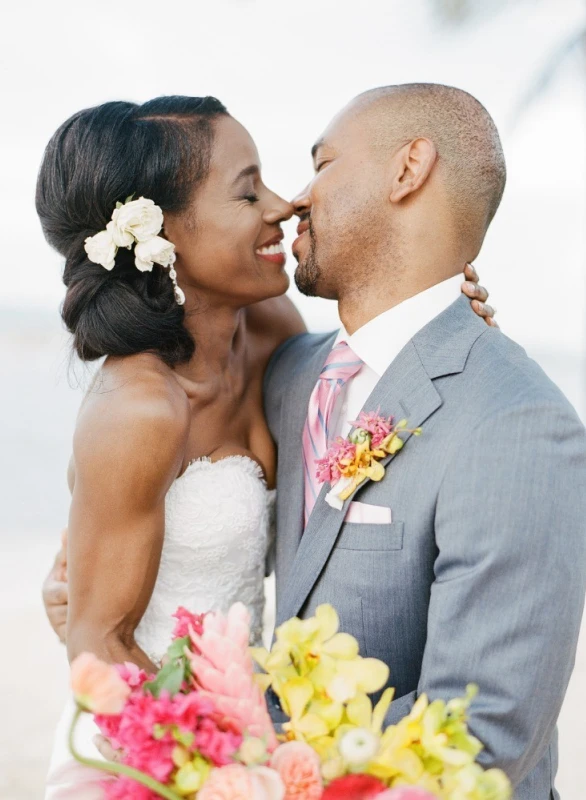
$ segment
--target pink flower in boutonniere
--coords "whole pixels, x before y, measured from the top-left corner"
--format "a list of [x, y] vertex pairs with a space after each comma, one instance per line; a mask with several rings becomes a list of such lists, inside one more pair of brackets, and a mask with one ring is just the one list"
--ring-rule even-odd
[[344, 502], [355, 490], [365, 480], [381, 481], [384, 476], [385, 468], [379, 461], [389, 455], [394, 455], [403, 447], [404, 443], [399, 434], [403, 432], [418, 436], [422, 433], [420, 428], [407, 430], [407, 420], [403, 419], [395, 424], [393, 417], [382, 417], [378, 413], [361, 412], [358, 420], [351, 424], [356, 426], [347, 439], [338, 438], [331, 446], [324, 457], [316, 461], [317, 468], [316, 477], [320, 483], [329, 482], [334, 487], [325, 497], [328, 504], [341, 511]]
[[393, 417], [386, 418], [381, 416], [377, 413], [371, 413], [361, 412], [357, 421], [349, 423], [355, 427], [367, 431], [371, 436], [371, 445], [375, 450], [393, 430]]
[[320, 483], [326, 482], [335, 483], [343, 476], [343, 470], [355, 461], [356, 455], [357, 445], [340, 437], [338, 437], [328, 450], [324, 458], [316, 460], [317, 470], [317, 477]]

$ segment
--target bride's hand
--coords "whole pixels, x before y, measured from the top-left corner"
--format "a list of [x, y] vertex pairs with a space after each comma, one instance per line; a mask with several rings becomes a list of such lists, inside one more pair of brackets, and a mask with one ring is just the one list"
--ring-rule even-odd
[[121, 762], [124, 754], [122, 750], [115, 750], [108, 739], [101, 735], [96, 735], [93, 739], [93, 743], [106, 761], [117, 762], [117, 763]]
[[62, 548], [57, 554], [53, 565], [43, 584], [42, 594], [45, 610], [51, 625], [61, 642], [65, 643], [67, 618], [68, 600], [67, 567], [67, 551], [66, 547], [67, 529], [62, 532]]
[[486, 304], [489, 294], [485, 288], [479, 285], [479, 277], [474, 267], [470, 264], [466, 264], [464, 272], [464, 276], [466, 280], [462, 285], [462, 293], [471, 299], [471, 307], [477, 315], [484, 319], [486, 323], [490, 326], [499, 328], [498, 324], [494, 318], [496, 311], [490, 305]]

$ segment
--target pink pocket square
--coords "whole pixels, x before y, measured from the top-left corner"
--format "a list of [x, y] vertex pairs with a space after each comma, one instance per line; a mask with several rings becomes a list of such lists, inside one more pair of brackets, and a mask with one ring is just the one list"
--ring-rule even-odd
[[384, 524], [390, 524], [392, 521], [392, 512], [389, 507], [377, 506], [354, 501], [349, 504], [347, 512], [344, 521], [353, 523]]

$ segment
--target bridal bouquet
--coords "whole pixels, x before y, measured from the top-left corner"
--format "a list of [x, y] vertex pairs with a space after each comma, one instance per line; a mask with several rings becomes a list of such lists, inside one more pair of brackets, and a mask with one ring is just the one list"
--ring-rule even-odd
[[[474, 761], [483, 745], [467, 732], [466, 713], [475, 690], [469, 686], [466, 698], [429, 703], [423, 694], [405, 719], [383, 730], [384, 718], [394, 693], [388, 688], [374, 708], [369, 695], [382, 689], [389, 679], [388, 667], [378, 660], [360, 657], [356, 639], [338, 631], [338, 616], [330, 605], [319, 606], [313, 618], [289, 620], [277, 629], [273, 649], [249, 648], [249, 614], [239, 602], [229, 612], [194, 615], [182, 608], [176, 612], [177, 625], [163, 667], [152, 677], [130, 664], [114, 667], [85, 652], [73, 662], [71, 681], [78, 708], [71, 727], [70, 749], [80, 763], [109, 773], [116, 778], [104, 781], [104, 795], [109, 800], [162, 798], [197, 800], [391, 800], [507, 800], [512, 794], [505, 774], [495, 769], [485, 771]], [[120, 763], [87, 759], [75, 749], [74, 734], [77, 721], [83, 713], [92, 713], [100, 730], [122, 754]], [[277, 736], [268, 713], [264, 692], [271, 686], [289, 719]], [[255, 673], [253, 659], [264, 672]]]

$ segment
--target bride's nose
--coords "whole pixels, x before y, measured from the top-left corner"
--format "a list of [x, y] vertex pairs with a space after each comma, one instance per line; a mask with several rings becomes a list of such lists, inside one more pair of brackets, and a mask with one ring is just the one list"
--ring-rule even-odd
[[263, 220], [269, 224], [273, 224], [290, 219], [294, 213], [294, 209], [292, 204], [277, 195], [273, 195], [274, 201], [268, 205], [263, 215]]

